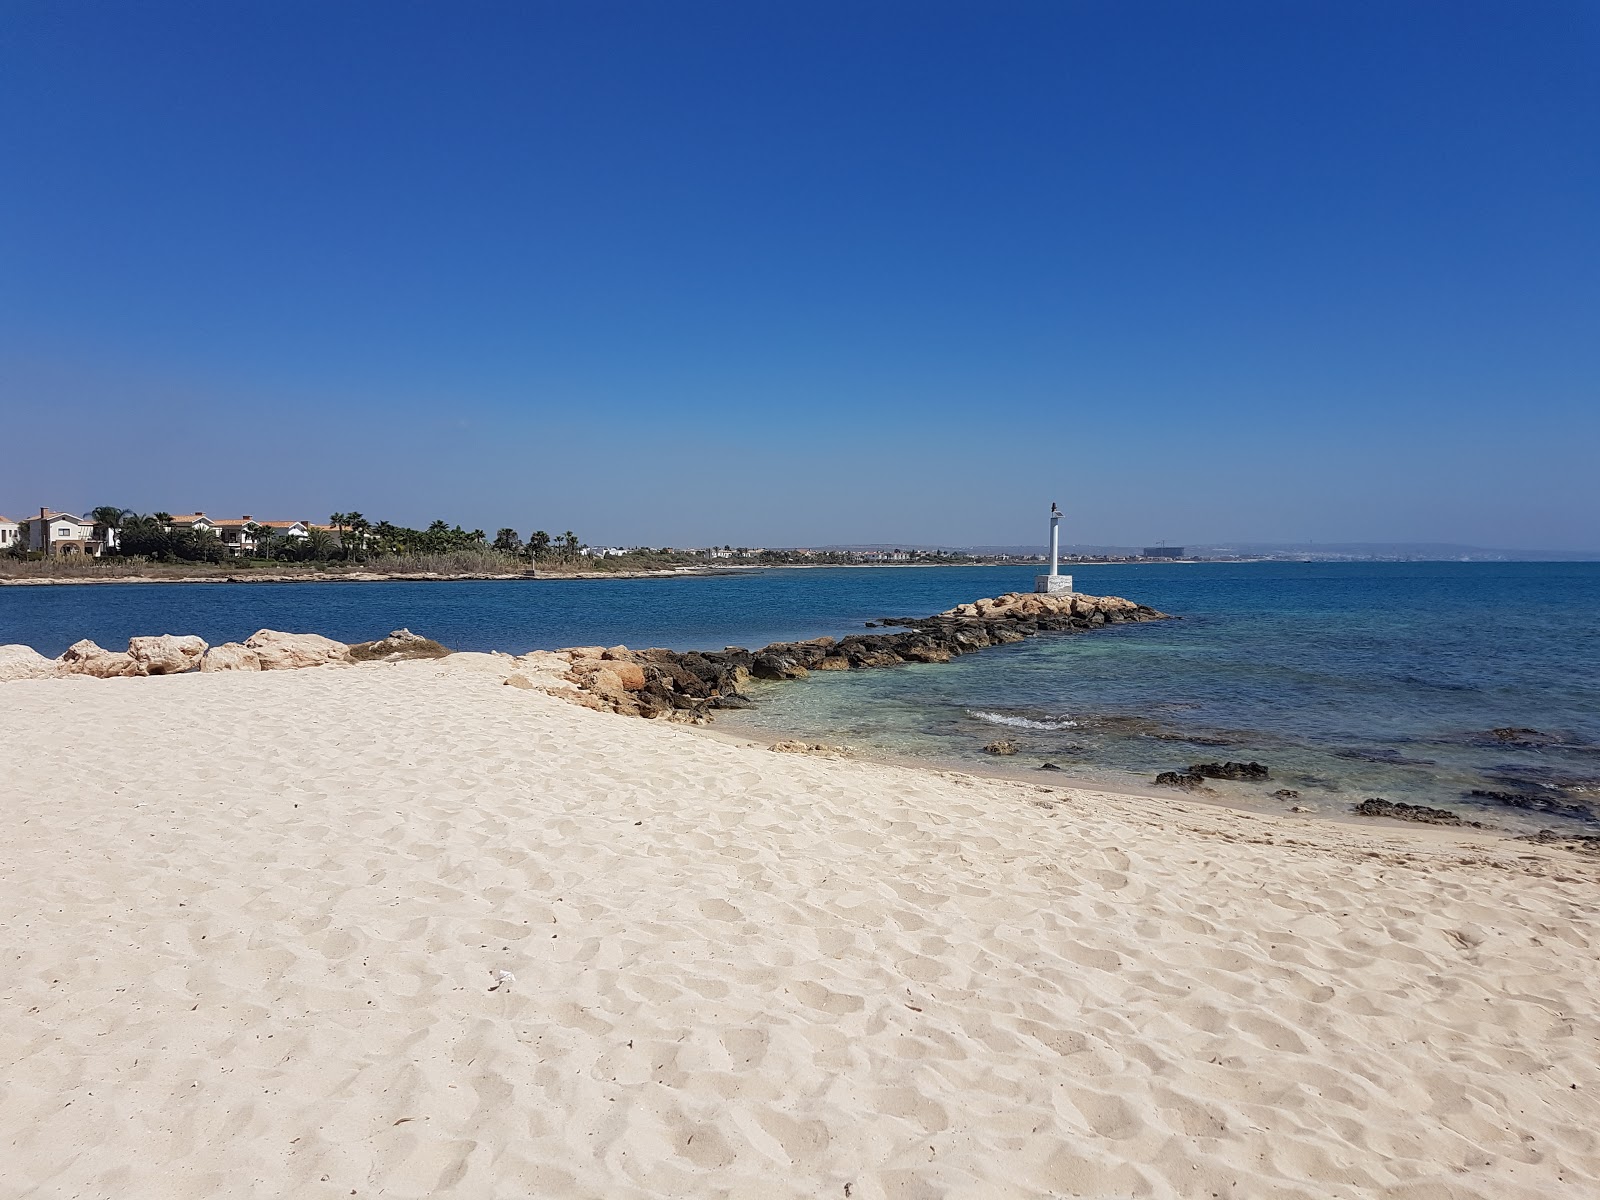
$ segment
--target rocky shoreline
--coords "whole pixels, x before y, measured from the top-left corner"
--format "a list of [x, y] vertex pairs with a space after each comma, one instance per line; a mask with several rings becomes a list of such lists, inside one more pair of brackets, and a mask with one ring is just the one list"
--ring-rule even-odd
[[913, 663], [942, 663], [967, 653], [1044, 634], [1082, 632], [1109, 625], [1171, 619], [1167, 614], [1119, 597], [1013, 593], [960, 606], [929, 617], [887, 618], [870, 624], [902, 631], [772, 644], [754, 651], [736, 647], [706, 652], [590, 647], [560, 651], [570, 664], [568, 676], [585, 706], [626, 715], [705, 723], [716, 710], [750, 707], [744, 686], [752, 679], [779, 681], [806, 678], [811, 672], [871, 669]]
[[[596, 711], [699, 725], [710, 723], [718, 710], [749, 708], [754, 703], [745, 690], [751, 680], [800, 680], [817, 671], [861, 670], [915, 663], [943, 663], [968, 653], [1049, 633], [1079, 633], [1111, 625], [1172, 619], [1167, 613], [1118, 597], [1013, 593], [964, 605], [927, 617], [886, 618], [867, 625], [896, 631], [776, 643], [754, 650], [735, 647], [706, 652], [594, 647], [492, 655], [509, 661], [507, 685], [546, 693]], [[0, 645], [0, 681], [69, 677], [110, 679], [196, 672], [292, 670], [316, 666], [445, 658], [453, 652], [442, 644], [402, 628], [372, 642], [347, 644], [319, 635], [261, 629], [241, 643], [210, 645], [197, 636], [161, 635], [130, 638], [127, 651], [108, 650], [85, 638], [52, 660], [24, 645]], [[1160, 772], [1153, 782], [1159, 788], [1202, 793], [1213, 780], [1266, 784], [1272, 773], [1262, 762], [1193, 763], [1185, 770]], [[1452, 810], [1369, 797], [1349, 810], [1357, 816], [1501, 832], [1503, 828], [1467, 819]], [[1592, 825], [1598, 819], [1592, 805], [1544, 796], [1477, 789], [1467, 796]], [[1600, 856], [1600, 834], [1547, 829], [1521, 838]], [[1474, 738], [1541, 746], [1561, 739], [1532, 730], [1497, 729]], [[793, 741], [772, 746], [779, 751], [845, 753], [844, 748]], [[1015, 755], [1015, 744], [1002, 740], [983, 747], [990, 755]], [[1287, 802], [1300, 798], [1297, 790], [1279, 788], [1272, 798]], [[1291, 812], [1313, 811], [1295, 804]], [[1038, 769], [1060, 771], [1055, 763]]]
[[510, 581], [542, 581], [671, 578], [722, 575], [765, 568], [733, 567], [698, 567], [640, 571], [506, 572], [472, 572], [456, 573], [422, 572], [328, 571], [225, 573], [195, 573], [63, 576], [0, 576], [0, 586], [49, 586], [135, 584], [249, 584]]

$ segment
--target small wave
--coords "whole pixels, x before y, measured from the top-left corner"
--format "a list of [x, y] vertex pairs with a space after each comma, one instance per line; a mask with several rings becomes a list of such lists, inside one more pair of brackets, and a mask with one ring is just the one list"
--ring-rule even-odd
[[1009, 727], [1052, 731], [1078, 727], [1078, 722], [1065, 718], [1050, 720], [1038, 720], [979, 710], [968, 710], [970, 716], [990, 723]]

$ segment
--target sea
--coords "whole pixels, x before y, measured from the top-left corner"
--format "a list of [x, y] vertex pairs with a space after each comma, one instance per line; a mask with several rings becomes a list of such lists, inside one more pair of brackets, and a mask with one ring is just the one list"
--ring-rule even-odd
[[[1211, 762], [1260, 762], [1270, 770], [1266, 782], [1210, 784], [1210, 799], [1340, 817], [1368, 796], [1437, 807], [1515, 831], [1595, 832], [1600, 815], [1600, 563], [1311, 563], [1076, 565], [1078, 591], [1126, 596], [1180, 619], [1040, 637], [938, 664], [816, 675], [803, 682], [755, 685], [756, 708], [717, 718], [733, 731], [844, 744], [860, 753], [1149, 793], [1156, 774]], [[930, 614], [979, 597], [1032, 588], [1033, 565], [779, 569], [651, 579], [0, 587], [0, 643], [25, 643], [52, 657], [85, 636], [114, 649], [138, 633], [196, 633], [212, 643], [243, 639], [259, 628], [312, 631], [354, 643], [406, 626], [459, 650], [525, 650], [583, 645], [716, 649], [863, 631], [866, 621]], [[983, 749], [1000, 740], [1016, 753], [999, 759]]]

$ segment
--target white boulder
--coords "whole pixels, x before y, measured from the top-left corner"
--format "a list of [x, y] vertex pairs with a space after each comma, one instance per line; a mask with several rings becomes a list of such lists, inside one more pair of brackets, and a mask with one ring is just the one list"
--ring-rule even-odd
[[60, 673], [60, 665], [54, 660], [47, 658], [26, 645], [13, 644], [0, 646], [0, 682], [54, 677]]
[[97, 678], [129, 677], [145, 674], [139, 665], [128, 652], [111, 651], [101, 647], [90, 639], [83, 639], [69, 647], [57, 660], [62, 674], [87, 676]]
[[128, 654], [139, 667], [139, 673], [147, 675], [163, 675], [187, 672], [197, 668], [208, 647], [204, 640], [196, 636], [162, 635], [130, 638]]
[[257, 651], [239, 643], [232, 642], [211, 647], [202, 658], [199, 670], [203, 672], [236, 671], [259, 671], [263, 669], [260, 657]]
[[264, 629], [253, 634], [244, 645], [257, 653], [261, 669], [267, 670], [297, 669], [350, 661], [350, 649], [344, 644], [316, 634], [289, 633]]

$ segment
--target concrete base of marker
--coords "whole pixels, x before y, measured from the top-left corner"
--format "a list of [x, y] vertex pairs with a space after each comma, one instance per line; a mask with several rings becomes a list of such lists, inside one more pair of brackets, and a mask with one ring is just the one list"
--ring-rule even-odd
[[1051, 575], [1035, 576], [1035, 592], [1041, 594], [1070, 594], [1073, 590], [1072, 576], [1063, 574]]

